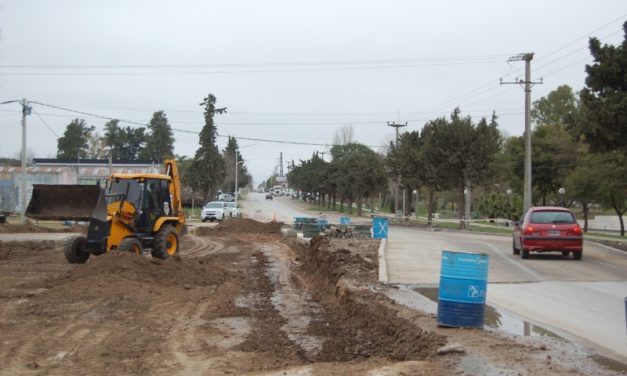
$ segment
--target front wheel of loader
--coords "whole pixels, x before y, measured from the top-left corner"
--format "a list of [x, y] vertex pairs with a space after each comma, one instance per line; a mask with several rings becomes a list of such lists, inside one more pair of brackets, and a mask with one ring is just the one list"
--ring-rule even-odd
[[153, 249], [151, 253], [153, 257], [161, 259], [166, 259], [171, 256], [172, 256], [178, 252], [179, 244], [179, 240], [178, 235], [176, 230], [173, 226], [169, 225], [164, 225], [159, 231], [155, 237], [153, 241]]
[[64, 248], [64, 253], [66, 258], [68, 262], [73, 263], [85, 263], [90, 256], [90, 253], [85, 248], [87, 241], [86, 237], [80, 236], [71, 236], [67, 241]]
[[128, 237], [121, 240], [117, 248], [118, 252], [127, 252], [134, 253], [138, 255], [141, 255], [142, 251], [142, 245], [140, 241], [136, 238], [130, 237]]

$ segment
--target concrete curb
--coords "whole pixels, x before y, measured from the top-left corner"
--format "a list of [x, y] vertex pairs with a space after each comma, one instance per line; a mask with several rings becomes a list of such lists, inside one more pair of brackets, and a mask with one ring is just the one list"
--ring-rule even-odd
[[387, 239], [381, 239], [380, 245], [378, 249], [379, 273], [379, 282], [388, 284], [388, 273], [386, 257], [387, 247]]

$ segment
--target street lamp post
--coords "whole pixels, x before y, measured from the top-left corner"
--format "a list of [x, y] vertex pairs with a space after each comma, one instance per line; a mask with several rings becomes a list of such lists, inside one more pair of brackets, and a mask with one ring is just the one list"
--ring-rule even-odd
[[[394, 207], [395, 211], [395, 215], [398, 211], [399, 207], [399, 202], [398, 198], [400, 181], [400, 175], [399, 175], [396, 180], [395, 185], [395, 195], [394, 193], [395, 203]], [[387, 125], [395, 128], [396, 132], [396, 136], [395, 147], [398, 147], [399, 132], [399, 128], [407, 126], [407, 122], [403, 124], [399, 123], [392, 123], [388, 122]], [[403, 206], [403, 210], [405, 209]]]
[[512, 189], [507, 189], [506, 192], [507, 196], [508, 194], [509, 208], [508, 219], [512, 220], [511, 219], [513, 210], [512, 203], [512, 196], [513, 192]]
[[236, 215], [237, 217], [237, 212], [238, 194], [238, 165], [245, 162], [243, 161], [245, 160], [239, 161], [238, 162], [238, 157], [236, 152], [235, 159], [235, 188], [234, 195], [235, 199]]

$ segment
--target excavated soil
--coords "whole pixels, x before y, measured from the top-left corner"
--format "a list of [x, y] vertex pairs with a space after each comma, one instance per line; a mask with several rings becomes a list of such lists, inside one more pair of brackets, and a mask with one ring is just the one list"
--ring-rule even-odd
[[[587, 374], [552, 362], [547, 349], [527, 344], [521, 344], [481, 331], [438, 328], [432, 316], [398, 305], [379, 292], [386, 288], [377, 282], [379, 241], [368, 240], [316, 238], [307, 246], [279, 237], [279, 223], [260, 223], [248, 220], [231, 220], [217, 226], [215, 230], [198, 229], [203, 236], [187, 235], [182, 237], [180, 254], [165, 260], [156, 260], [147, 255], [113, 253], [91, 258], [84, 264], [68, 264], [63, 255], [62, 242], [40, 242], [0, 243], [0, 375], [60, 375], [75, 374], [98, 375], [212, 375], [216, 374], [323, 375], [372, 374], [377, 375], [481, 375], [485, 374], [522, 375], [572, 375]], [[438, 347], [451, 342], [464, 342], [466, 354], [437, 355]]]
[[77, 225], [65, 226], [61, 228], [55, 228], [37, 225], [27, 220], [25, 224], [7, 224], [9, 223], [0, 224], [0, 233], [44, 233], [48, 232], [63, 233], [87, 233], [87, 227], [82, 225]]
[[196, 235], [203, 236], [217, 234], [280, 234], [280, 230], [284, 225], [284, 223], [274, 221], [266, 223], [259, 222], [252, 219], [244, 218], [240, 218], [236, 219], [232, 219], [222, 222], [217, 227], [199, 227], [196, 231]]

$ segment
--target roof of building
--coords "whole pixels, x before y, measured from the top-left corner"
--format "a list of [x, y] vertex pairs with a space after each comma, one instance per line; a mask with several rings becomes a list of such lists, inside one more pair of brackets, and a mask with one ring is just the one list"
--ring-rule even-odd
[[[72, 166], [81, 165], [109, 166], [109, 159], [69, 159], [47, 158], [33, 158], [33, 163], [36, 165]], [[125, 160], [115, 160], [110, 164], [113, 166], [145, 166], [162, 165], [154, 161], [142, 160], [135, 160], [131, 161]]]

